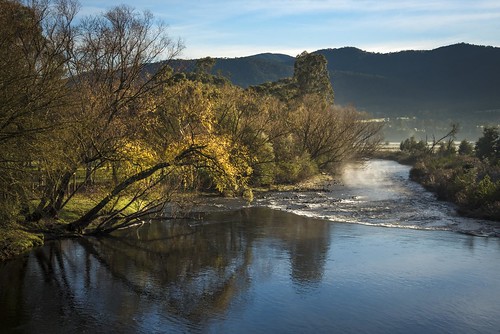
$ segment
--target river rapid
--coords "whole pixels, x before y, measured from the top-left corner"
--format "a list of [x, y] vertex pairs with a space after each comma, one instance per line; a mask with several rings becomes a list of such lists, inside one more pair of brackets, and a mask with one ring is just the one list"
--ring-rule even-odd
[[334, 222], [359, 224], [384, 227], [426, 230], [446, 230], [479, 236], [500, 237], [500, 224], [486, 220], [474, 219], [459, 216], [454, 205], [448, 202], [438, 201], [433, 193], [427, 191], [420, 185], [410, 180], [409, 175], [410, 167], [390, 160], [369, 160], [365, 162], [347, 166], [341, 176], [340, 182], [325, 185], [324, 191], [316, 192], [281, 192], [267, 194], [261, 198], [257, 199], [254, 205], [263, 206], [294, 213], [299, 215], [324, 219]]

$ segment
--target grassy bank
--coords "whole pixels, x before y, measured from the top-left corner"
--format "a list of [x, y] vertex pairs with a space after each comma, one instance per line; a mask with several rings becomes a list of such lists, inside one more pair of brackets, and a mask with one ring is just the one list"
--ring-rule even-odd
[[[35, 247], [42, 246], [45, 239], [64, 237], [70, 235], [65, 231], [64, 226], [70, 222], [80, 217], [96, 204], [93, 194], [84, 192], [76, 195], [60, 213], [56, 219], [43, 219], [37, 222], [31, 223], [27, 223], [9, 222], [0, 224], [1, 233], [0, 234], [0, 262], [21, 254], [30, 250]], [[120, 202], [116, 203], [118, 207], [126, 205], [128, 199], [124, 198]], [[126, 214], [132, 212], [132, 208], [128, 208], [123, 212]]]
[[3, 261], [21, 254], [30, 250], [35, 247], [43, 245], [44, 239], [43, 234], [31, 232], [27, 230], [20, 225], [15, 223], [8, 224], [3, 224], [0, 228], [2, 229], [2, 233], [0, 233], [0, 261]]

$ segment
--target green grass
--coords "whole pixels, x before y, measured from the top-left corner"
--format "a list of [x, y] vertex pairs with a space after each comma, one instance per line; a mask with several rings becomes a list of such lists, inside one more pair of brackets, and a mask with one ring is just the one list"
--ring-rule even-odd
[[[81, 193], [75, 195], [59, 213], [59, 220], [64, 223], [68, 223], [75, 220], [79, 218], [99, 202], [104, 196], [104, 194], [98, 193], [91, 194], [85, 193]], [[125, 207], [129, 202], [132, 198], [125, 196], [118, 198], [116, 204], [114, 200], [110, 203], [114, 204], [114, 208], [117, 209]], [[127, 215], [136, 212], [139, 208], [138, 206], [139, 202], [133, 203], [124, 210], [123, 214]]]
[[2, 230], [0, 234], [0, 261], [3, 261], [21, 254], [30, 250], [35, 247], [43, 246], [44, 239], [43, 235], [26, 231], [19, 224], [7, 224], [0, 227]]
[[[68, 223], [77, 219], [94, 206], [95, 206], [97, 202], [91, 195], [87, 194], [76, 194], [59, 213], [59, 219], [63, 222], [68, 222]], [[100, 196], [96, 196], [95, 198], [100, 198]]]

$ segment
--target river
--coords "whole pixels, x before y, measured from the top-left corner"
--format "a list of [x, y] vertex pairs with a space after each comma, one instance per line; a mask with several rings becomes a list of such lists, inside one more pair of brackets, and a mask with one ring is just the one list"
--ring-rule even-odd
[[500, 236], [500, 225], [484, 220], [472, 219], [459, 216], [456, 212], [455, 206], [449, 203], [436, 200], [435, 195], [427, 191], [423, 187], [409, 179], [409, 173], [410, 167], [387, 160], [370, 160], [362, 164], [353, 164], [345, 169], [340, 184], [332, 184], [323, 191], [319, 192], [295, 192], [274, 193], [257, 201], [261, 205], [298, 214], [305, 216], [326, 219], [333, 222], [352, 223], [376, 226], [428, 230], [446, 230], [481, 236]]
[[340, 184], [332, 184], [327, 191], [306, 193], [273, 193], [257, 199], [253, 206], [229, 211], [223, 201], [214, 201], [203, 221], [182, 221], [148, 222], [103, 238], [85, 238], [55, 241], [16, 259], [0, 264], [0, 333], [109, 333], [475, 333], [500, 333], [500, 238], [491, 237], [499, 232], [496, 226], [488, 222], [461, 218], [455, 215], [453, 206], [435, 200], [432, 195], [408, 179], [408, 167], [392, 162], [376, 160], [349, 168]]

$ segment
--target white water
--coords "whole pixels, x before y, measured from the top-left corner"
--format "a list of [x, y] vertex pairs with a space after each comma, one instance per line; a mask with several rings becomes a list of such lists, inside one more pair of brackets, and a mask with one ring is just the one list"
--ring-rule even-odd
[[370, 160], [361, 165], [354, 165], [348, 166], [342, 176], [342, 185], [329, 185], [327, 192], [288, 192], [274, 193], [263, 199], [258, 199], [255, 204], [290, 212], [303, 216], [320, 218], [335, 222], [341, 222], [386, 227], [431, 230], [447, 230], [481, 236], [500, 236], [500, 228], [490, 221], [461, 217], [457, 214], [454, 205], [436, 200], [435, 196], [416, 183], [409, 179], [409, 173], [410, 167], [392, 161], [382, 160]]

